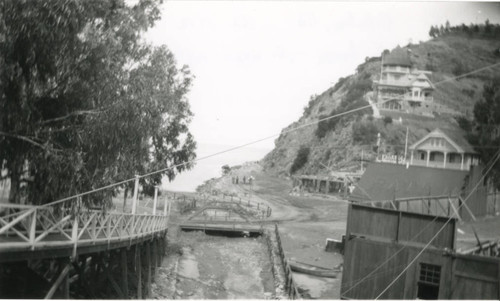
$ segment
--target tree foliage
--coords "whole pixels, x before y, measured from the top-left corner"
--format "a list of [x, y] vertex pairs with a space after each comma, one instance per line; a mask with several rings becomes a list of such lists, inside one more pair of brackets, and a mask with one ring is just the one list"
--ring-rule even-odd
[[[369, 105], [369, 104], [364, 98], [365, 94], [372, 89], [372, 81], [370, 78], [370, 74], [366, 72], [356, 78], [351, 80], [350, 84], [347, 85], [347, 92], [341, 101], [340, 104], [327, 115], [320, 115], [318, 119], [322, 119], [340, 114]], [[324, 138], [328, 132], [335, 130], [338, 124], [342, 124], [353, 118], [357, 118], [365, 114], [373, 114], [372, 108], [367, 108], [349, 114], [345, 116], [341, 116], [332, 118], [319, 122], [315, 132], [316, 137], [320, 138]]]
[[[150, 171], [175, 165], [194, 159], [195, 142], [187, 127], [192, 115], [186, 97], [192, 81], [192, 76], [187, 66], [178, 68], [174, 56], [165, 46], [155, 48], [140, 41], [141, 34], [160, 18], [159, 1], [143, 0], [131, 7], [122, 0], [90, 1], [63, 0], [41, 1], [25, 1], [5, 0], [0, 5], [0, 160], [11, 181], [10, 202], [18, 202], [22, 199], [33, 204], [47, 203], [56, 199], [106, 185]], [[141, 180], [143, 185], [158, 185], [165, 174], [170, 180], [192, 164], [185, 164]], [[114, 191], [107, 191], [88, 197], [87, 201], [109, 200]]]
[[[480, 153], [483, 163], [489, 162], [496, 157], [495, 156], [500, 149], [500, 78], [497, 78], [492, 81], [484, 85], [483, 95], [482, 99], [475, 104], [474, 109], [473, 131], [469, 133], [468, 137], [471, 144], [476, 146], [476, 150]], [[491, 172], [496, 185], [500, 190], [500, 162], [497, 162]], [[461, 121], [461, 125], [464, 130], [471, 129], [471, 126]]]
[[290, 173], [293, 174], [298, 170], [300, 169], [307, 163], [310, 151], [310, 148], [305, 146], [301, 146], [293, 163], [290, 169]]
[[438, 26], [431, 26], [429, 32], [429, 37], [435, 38], [444, 36], [448, 35], [465, 34], [469, 36], [475, 35], [480, 36], [484, 38], [500, 38], [500, 24], [491, 24], [489, 20], [487, 19], [484, 24], [471, 24], [468, 26], [462, 23], [461, 25], [455, 26], [450, 26], [449, 21], [446, 21], [445, 26], [442, 25]]

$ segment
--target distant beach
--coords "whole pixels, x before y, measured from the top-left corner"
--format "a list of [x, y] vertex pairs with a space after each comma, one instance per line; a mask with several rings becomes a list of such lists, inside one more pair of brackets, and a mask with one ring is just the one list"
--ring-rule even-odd
[[[226, 164], [230, 166], [238, 165], [250, 161], [257, 161], [263, 158], [271, 149], [260, 148], [256, 147], [246, 147], [235, 150], [212, 157], [198, 161], [193, 168], [178, 175], [170, 184], [165, 178], [162, 185], [163, 189], [174, 191], [194, 192], [198, 186], [208, 179], [221, 176], [221, 167]], [[200, 158], [214, 154], [235, 147], [228, 145], [204, 144], [199, 144], [197, 151], [197, 158]]]

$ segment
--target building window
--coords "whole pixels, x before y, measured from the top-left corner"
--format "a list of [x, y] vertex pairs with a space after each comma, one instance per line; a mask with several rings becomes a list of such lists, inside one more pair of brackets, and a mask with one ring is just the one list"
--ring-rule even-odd
[[417, 298], [422, 299], [433, 300], [438, 299], [439, 295], [439, 290], [440, 278], [441, 266], [424, 263], [420, 263], [420, 273], [418, 281], [418, 287]]
[[424, 152], [420, 152], [420, 160], [425, 160], [425, 153]]

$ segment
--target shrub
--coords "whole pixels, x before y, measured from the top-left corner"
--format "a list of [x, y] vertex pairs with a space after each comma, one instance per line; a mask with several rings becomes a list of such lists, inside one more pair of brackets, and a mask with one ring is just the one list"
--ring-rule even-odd
[[364, 145], [368, 144], [372, 144], [376, 142], [378, 130], [374, 123], [370, 122], [366, 122], [362, 123], [355, 123], [353, 126], [353, 142], [356, 143]]
[[302, 146], [299, 150], [295, 159], [290, 169], [290, 173], [293, 174], [307, 163], [310, 151], [309, 147]]
[[455, 119], [457, 122], [460, 128], [464, 130], [466, 132], [471, 132], [472, 130], [472, 122], [464, 116], [456, 116]]

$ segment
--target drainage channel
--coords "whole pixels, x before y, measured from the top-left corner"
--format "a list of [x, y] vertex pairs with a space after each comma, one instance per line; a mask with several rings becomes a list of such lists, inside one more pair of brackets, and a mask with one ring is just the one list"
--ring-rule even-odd
[[282, 298], [279, 286], [275, 282], [274, 263], [269, 254], [267, 239], [260, 231], [229, 231], [225, 229], [214, 229], [203, 232], [192, 229], [178, 233], [177, 240], [170, 243], [167, 257], [158, 272], [155, 284], [152, 289], [152, 298], [173, 299], [266, 299]]

